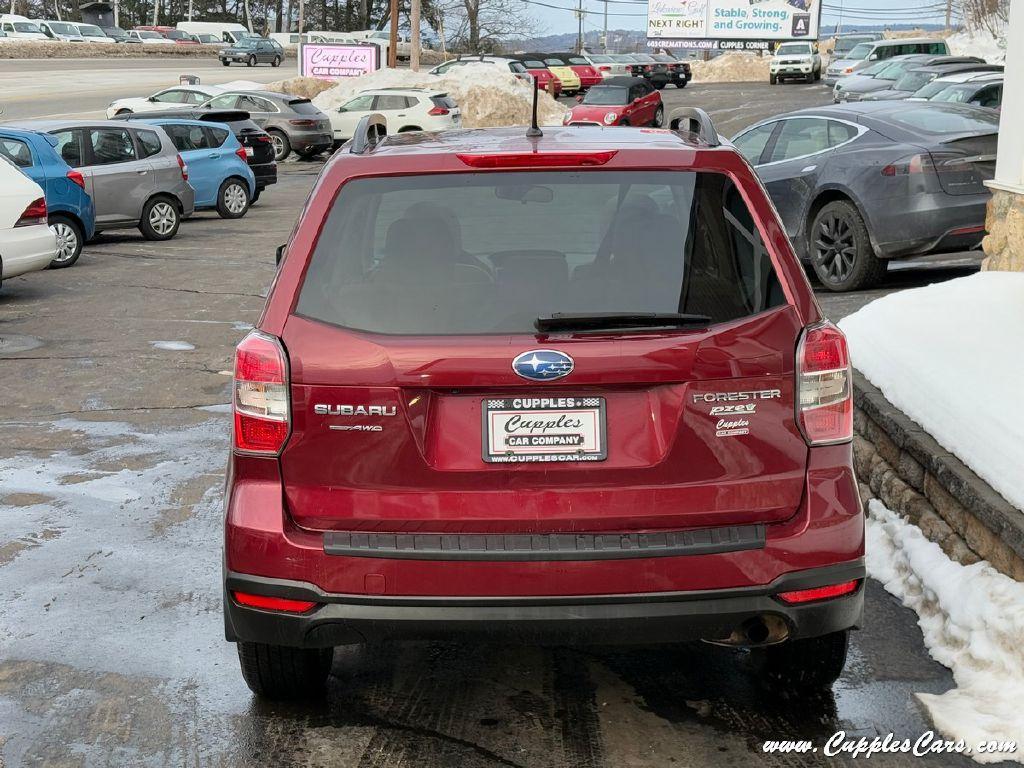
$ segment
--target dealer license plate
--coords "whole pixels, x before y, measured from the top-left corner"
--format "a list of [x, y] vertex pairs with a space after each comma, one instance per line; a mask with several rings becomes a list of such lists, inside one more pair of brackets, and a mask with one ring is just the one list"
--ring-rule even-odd
[[494, 463], [560, 462], [601, 461], [607, 458], [605, 399], [600, 397], [556, 396], [536, 397], [522, 396], [502, 398], [485, 398], [482, 405], [483, 429], [483, 461]]

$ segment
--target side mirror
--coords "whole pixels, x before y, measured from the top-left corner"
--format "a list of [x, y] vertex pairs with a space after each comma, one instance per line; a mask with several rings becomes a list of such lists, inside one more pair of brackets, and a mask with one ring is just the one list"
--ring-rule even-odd
[[878, 59], [878, 55], [874, 53], [873, 53], [869, 55], [868, 60], [870, 61], [874, 61]]
[[275, 261], [276, 265], [280, 265], [284, 255], [287, 244], [282, 244], [277, 247], [275, 254]]
[[343, 113], [347, 111], [346, 107], [342, 106], [337, 109], [338, 114], [339, 113]]
[[584, 98], [583, 95], [577, 95], [574, 100], [578, 103], [582, 103]]

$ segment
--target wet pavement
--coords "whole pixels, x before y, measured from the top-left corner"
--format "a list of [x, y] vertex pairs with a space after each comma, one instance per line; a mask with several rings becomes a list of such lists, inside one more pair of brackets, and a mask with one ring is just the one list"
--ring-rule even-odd
[[[741, 653], [699, 644], [632, 648], [581, 648], [430, 644], [380, 645], [338, 650], [327, 696], [306, 706], [257, 703], [242, 681], [233, 647], [223, 641], [220, 607], [221, 493], [230, 426], [227, 411], [232, 347], [257, 318], [274, 271], [273, 248], [286, 238], [320, 165], [287, 164], [282, 179], [242, 221], [226, 222], [207, 212], [186, 223], [172, 244], [145, 243], [134, 231], [106, 235], [71, 269], [38, 273], [7, 281], [0, 296], [0, 377], [0, 766], [575, 766], [813, 766], [854, 761], [823, 756], [824, 741], [841, 729], [851, 736], [915, 738], [931, 727], [915, 694], [953, 688], [950, 672], [927, 656], [914, 615], [869, 581], [865, 628], [854, 635], [848, 668], [832, 693], [810, 697], [760, 688]], [[971, 265], [936, 264], [892, 274], [882, 290], [822, 299], [835, 317], [882, 293], [964, 274]], [[818, 752], [767, 756], [761, 749], [767, 739], [812, 739]], [[967, 758], [942, 755], [919, 760], [909, 756], [873, 757], [881, 765], [969, 765]]]

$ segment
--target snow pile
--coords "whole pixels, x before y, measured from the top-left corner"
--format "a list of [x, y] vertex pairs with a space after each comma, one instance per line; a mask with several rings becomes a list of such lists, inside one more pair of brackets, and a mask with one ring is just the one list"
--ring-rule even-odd
[[[361, 90], [401, 87], [429, 88], [448, 93], [460, 107], [463, 126], [469, 128], [505, 126], [527, 126], [530, 121], [533, 88], [530, 83], [490, 66], [466, 65], [452, 68], [442, 76], [400, 69], [384, 69], [365, 75], [340, 81], [333, 87], [314, 97], [313, 102], [324, 111], [338, 108]], [[538, 95], [538, 115], [541, 125], [560, 125], [567, 108], [542, 91]]]
[[1017, 507], [1024, 510], [1024, 411], [1019, 404], [1024, 376], [1024, 273], [993, 271], [884, 296], [838, 323], [849, 339], [853, 364], [893, 403]]
[[769, 77], [769, 57], [749, 53], [729, 52], [716, 57], [708, 61], [695, 60], [691, 62], [691, 67], [694, 81], [706, 83], [719, 82], [750, 82], [767, 81]]
[[[938, 545], [926, 539], [921, 530], [888, 509], [876, 499], [869, 503], [866, 549], [868, 573], [918, 615], [926, 646], [935, 660], [951, 669], [958, 687], [943, 694], [918, 694], [938, 730], [951, 739], [963, 739], [969, 746], [985, 740], [1020, 741], [1024, 733], [1024, 630], [1024, 585], [1001, 574], [983, 561], [965, 567], [947, 558]], [[1015, 754], [972, 754], [977, 762], [997, 762], [1007, 758], [1024, 764], [1024, 751], [1019, 749]]]
[[277, 81], [260, 86], [256, 90], [260, 89], [312, 99], [322, 92], [335, 86], [335, 82], [318, 78], [298, 76], [293, 78]]
[[1001, 35], [997, 36], [986, 30], [966, 31], [961, 31], [951, 35], [946, 39], [951, 51], [955, 55], [980, 57], [988, 63], [1004, 63], [1006, 55], [1006, 38], [1004, 29]]

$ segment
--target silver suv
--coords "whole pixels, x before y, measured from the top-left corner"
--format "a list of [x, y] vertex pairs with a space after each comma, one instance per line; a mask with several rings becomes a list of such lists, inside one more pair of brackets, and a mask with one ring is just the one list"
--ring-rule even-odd
[[86, 190], [95, 202], [97, 231], [137, 227], [148, 240], [169, 240], [177, 233], [181, 220], [194, 212], [194, 189], [188, 184], [187, 167], [163, 129], [150, 125], [136, 125], [110, 121], [64, 121], [35, 121], [20, 123], [18, 127], [49, 133], [56, 139], [55, 148], [68, 165], [80, 172]]

